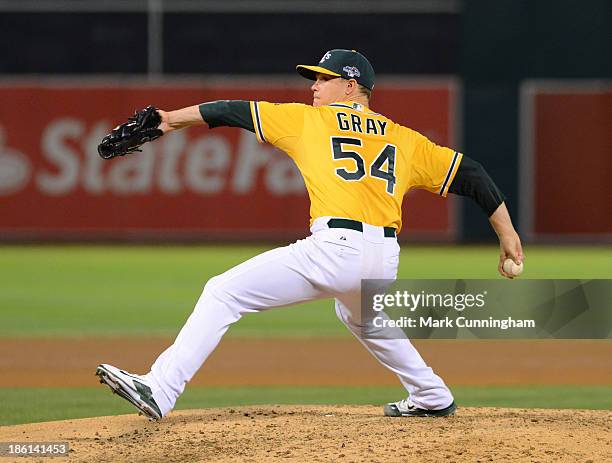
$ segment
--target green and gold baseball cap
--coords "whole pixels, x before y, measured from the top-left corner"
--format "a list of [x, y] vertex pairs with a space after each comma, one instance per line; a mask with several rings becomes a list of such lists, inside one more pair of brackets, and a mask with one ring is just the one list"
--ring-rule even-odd
[[316, 74], [319, 73], [347, 79], [355, 79], [361, 85], [371, 90], [374, 88], [375, 74], [372, 66], [365, 56], [355, 50], [339, 49], [334, 49], [326, 52], [317, 65], [296, 65], [297, 72], [304, 77], [311, 80], [316, 80]]

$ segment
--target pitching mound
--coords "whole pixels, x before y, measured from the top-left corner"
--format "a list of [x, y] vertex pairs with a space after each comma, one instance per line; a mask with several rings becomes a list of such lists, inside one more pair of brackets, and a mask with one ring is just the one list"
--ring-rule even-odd
[[277, 460], [305, 462], [376, 462], [417, 461], [421, 462], [554, 461], [608, 461], [612, 452], [612, 415], [609, 411], [504, 409], [492, 408], [460, 408], [454, 417], [442, 419], [422, 418], [386, 418], [381, 416], [381, 408], [369, 406], [261, 406], [253, 407], [179, 411], [157, 423], [149, 422], [136, 415], [128, 415], [0, 427], [0, 441], [70, 441], [70, 458], [56, 458], [52, 461], [89, 462], [132, 461], [162, 462], [231, 461], [257, 462]]

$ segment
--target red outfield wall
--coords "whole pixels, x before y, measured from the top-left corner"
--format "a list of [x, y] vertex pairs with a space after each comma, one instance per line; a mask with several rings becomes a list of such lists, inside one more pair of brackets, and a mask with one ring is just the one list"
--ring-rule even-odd
[[[257, 142], [254, 134], [243, 130], [194, 128], [173, 133], [145, 146], [144, 152], [106, 162], [98, 157], [96, 147], [104, 134], [139, 108], [152, 103], [167, 110], [217, 99], [253, 99], [280, 102], [309, 102], [308, 85], [251, 81], [150, 85], [142, 83], [106, 84], [81, 82], [26, 85], [0, 84], [0, 239], [48, 239], [67, 238], [88, 239], [121, 238], [197, 239], [292, 238], [305, 235], [308, 225], [308, 200], [302, 180], [293, 163], [284, 153]], [[409, 80], [379, 85], [373, 103], [373, 109], [422, 132], [438, 143], [453, 147], [455, 91], [451, 81], [413, 82]], [[453, 239], [456, 231], [454, 203], [425, 192], [410, 193], [404, 204], [405, 227], [403, 237], [422, 239]]]
[[581, 80], [565, 81], [535, 81], [524, 83], [522, 90], [522, 112], [521, 195], [521, 224], [528, 237], [540, 241], [579, 241], [612, 242], [612, 204], [609, 184], [612, 171], [612, 87], [609, 82]]

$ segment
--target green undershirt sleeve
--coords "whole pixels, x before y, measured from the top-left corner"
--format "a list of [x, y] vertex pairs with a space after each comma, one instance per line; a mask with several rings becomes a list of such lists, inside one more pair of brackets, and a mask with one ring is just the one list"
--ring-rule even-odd
[[254, 128], [251, 113], [249, 101], [233, 100], [218, 100], [211, 102], [203, 103], [199, 105], [199, 111], [204, 121], [212, 128], [225, 126], [232, 127], [239, 127], [254, 132]]
[[504, 200], [504, 196], [485, 170], [481, 164], [464, 155], [463, 157], [452, 184], [449, 189], [450, 193], [469, 197], [473, 199], [489, 217], [490, 217]]

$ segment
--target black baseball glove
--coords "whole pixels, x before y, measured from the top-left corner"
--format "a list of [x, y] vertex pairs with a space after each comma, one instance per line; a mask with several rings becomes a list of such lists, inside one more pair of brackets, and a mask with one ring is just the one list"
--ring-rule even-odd
[[144, 143], [152, 141], [162, 136], [163, 132], [158, 128], [161, 122], [161, 117], [154, 106], [149, 106], [144, 109], [135, 112], [133, 116], [128, 118], [128, 121], [116, 127], [107, 135], [102, 140], [98, 147], [98, 152], [101, 157], [105, 159], [110, 159], [118, 156], [122, 156], [137, 151], [142, 151], [140, 148]]

